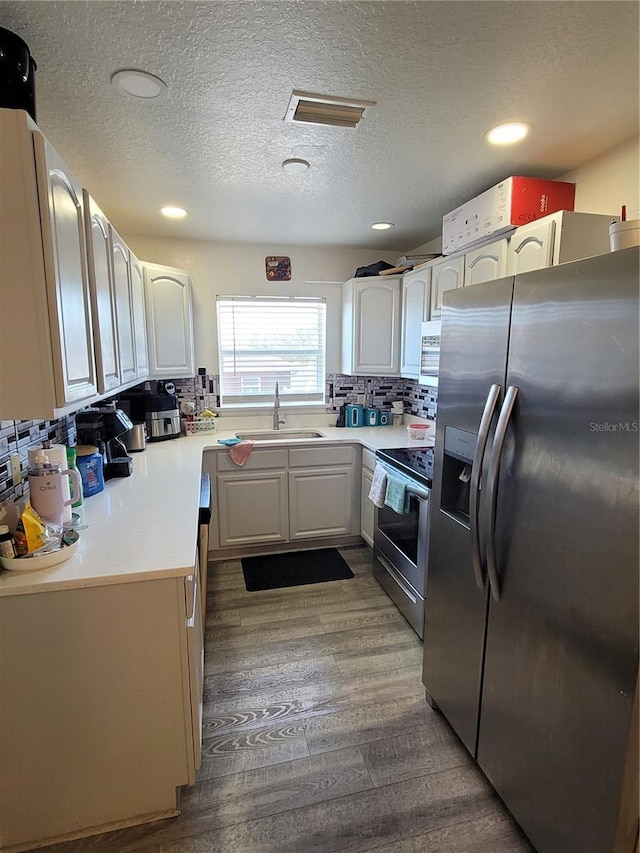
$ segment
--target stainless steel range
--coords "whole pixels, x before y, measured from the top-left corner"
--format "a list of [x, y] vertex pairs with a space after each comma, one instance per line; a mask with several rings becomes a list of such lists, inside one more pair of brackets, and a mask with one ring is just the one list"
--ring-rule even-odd
[[373, 574], [416, 632], [422, 639], [424, 634], [424, 607], [429, 536], [430, 500], [434, 451], [430, 448], [415, 448], [404, 448], [376, 451], [377, 463], [383, 465], [389, 472], [399, 474], [406, 482], [406, 492], [409, 497], [407, 512], [399, 513], [388, 506], [376, 507], [375, 520]]

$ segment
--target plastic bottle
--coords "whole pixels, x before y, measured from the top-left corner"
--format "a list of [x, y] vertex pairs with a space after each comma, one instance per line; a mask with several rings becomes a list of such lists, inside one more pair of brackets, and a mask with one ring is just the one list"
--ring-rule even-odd
[[[72, 503], [72, 508], [76, 508], [82, 506], [83, 502], [83, 492], [82, 481], [80, 481], [80, 487], [78, 496], [75, 494], [75, 490], [73, 488], [73, 482], [70, 477], [70, 484]], [[68, 447], [66, 452], [67, 456], [67, 464], [69, 469], [78, 471], [77, 464], [76, 465], [77, 453], [76, 448], [72, 447]]]
[[14, 558], [17, 556], [15, 547], [14, 538], [10, 531], [8, 525], [0, 525], [0, 556], [4, 558]]

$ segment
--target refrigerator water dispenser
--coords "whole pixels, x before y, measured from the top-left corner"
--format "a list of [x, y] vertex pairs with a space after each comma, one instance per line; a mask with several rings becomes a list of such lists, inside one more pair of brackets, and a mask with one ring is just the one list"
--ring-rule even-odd
[[477, 438], [476, 434], [447, 426], [445, 430], [445, 436], [442, 475], [441, 510], [464, 526], [469, 528], [469, 502], [471, 471]]

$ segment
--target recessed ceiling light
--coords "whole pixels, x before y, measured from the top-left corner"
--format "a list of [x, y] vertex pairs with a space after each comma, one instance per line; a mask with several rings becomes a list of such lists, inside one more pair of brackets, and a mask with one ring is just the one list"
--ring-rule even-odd
[[166, 217], [175, 219], [179, 219], [183, 218], [187, 216], [187, 211], [183, 208], [172, 206], [165, 206], [160, 209], [162, 214]]
[[499, 125], [488, 131], [486, 137], [489, 142], [496, 145], [504, 145], [513, 144], [522, 140], [529, 134], [531, 128], [528, 124], [521, 122], [512, 122]]
[[371, 225], [371, 228], [375, 230], [387, 230], [394, 227], [394, 223], [386, 222], [376, 222]]
[[121, 70], [113, 74], [111, 78], [111, 83], [116, 89], [122, 93], [141, 100], [151, 100], [165, 97], [168, 90], [166, 84], [159, 78], [153, 75], [143, 71], [127, 69], [129, 70]]
[[310, 168], [310, 164], [307, 160], [300, 158], [288, 158], [283, 161], [282, 168], [286, 171], [292, 173], [301, 173], [305, 172]]

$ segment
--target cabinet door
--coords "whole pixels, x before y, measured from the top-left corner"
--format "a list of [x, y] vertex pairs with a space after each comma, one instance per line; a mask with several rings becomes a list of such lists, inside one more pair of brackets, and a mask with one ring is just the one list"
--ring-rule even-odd
[[132, 253], [130, 253], [131, 297], [133, 315], [134, 337], [135, 342], [134, 347], [137, 378], [145, 378], [149, 374], [148, 363], [146, 319], [144, 296], [144, 282], [142, 265]]
[[87, 271], [82, 191], [80, 186], [51, 146], [38, 132], [33, 135], [36, 163], [49, 313], [53, 350], [53, 364], [56, 383], [56, 404], [62, 406], [95, 396], [97, 388], [88, 275]]
[[98, 206], [85, 190], [83, 194], [84, 198], [87, 239], [87, 251], [89, 282], [90, 285], [98, 387], [101, 394], [116, 388], [121, 384], [119, 366], [117, 340], [117, 330], [109, 235], [109, 222]]
[[445, 259], [433, 265], [431, 269], [432, 274], [431, 297], [431, 319], [438, 319], [441, 315], [443, 294], [448, 290], [463, 286], [464, 282], [464, 273], [465, 259], [463, 255]]
[[135, 335], [131, 295], [130, 251], [114, 229], [110, 225], [110, 240], [117, 326], [119, 359], [122, 385], [136, 379], [135, 343]]
[[354, 287], [354, 311], [355, 331], [354, 342], [355, 346], [353, 370], [354, 374], [371, 374], [384, 376], [399, 375], [400, 308], [400, 280], [387, 282], [381, 281], [355, 282]]
[[375, 513], [375, 508], [368, 496], [372, 483], [373, 472], [366, 468], [362, 468], [362, 475], [361, 510], [361, 535], [365, 542], [373, 549], [374, 544], [373, 539], [374, 535]]
[[465, 254], [464, 287], [498, 279], [507, 275], [507, 256], [508, 238], [503, 238], [494, 242], [471, 251]]
[[509, 241], [508, 254], [508, 274], [512, 275], [545, 268], [552, 266], [555, 234], [555, 223], [554, 219], [544, 218], [546, 219], [528, 224], [517, 229]]
[[219, 533], [219, 547], [230, 547], [242, 545], [283, 542], [288, 540], [288, 524], [287, 479], [285, 470], [261, 473], [241, 474], [217, 474], [217, 486]]
[[401, 376], [408, 378], [418, 378], [420, 370], [420, 357], [421, 323], [428, 318], [429, 308], [429, 293], [431, 270], [427, 269], [405, 275], [402, 282], [402, 317], [401, 340], [401, 364], [400, 368]]
[[349, 466], [311, 470], [289, 471], [289, 502], [290, 540], [307, 539], [327, 536], [350, 535], [352, 526], [353, 468]]
[[186, 272], [156, 265], [144, 264], [145, 299], [150, 376], [160, 378], [178, 378], [194, 375], [194, 365], [193, 326], [190, 282]]

